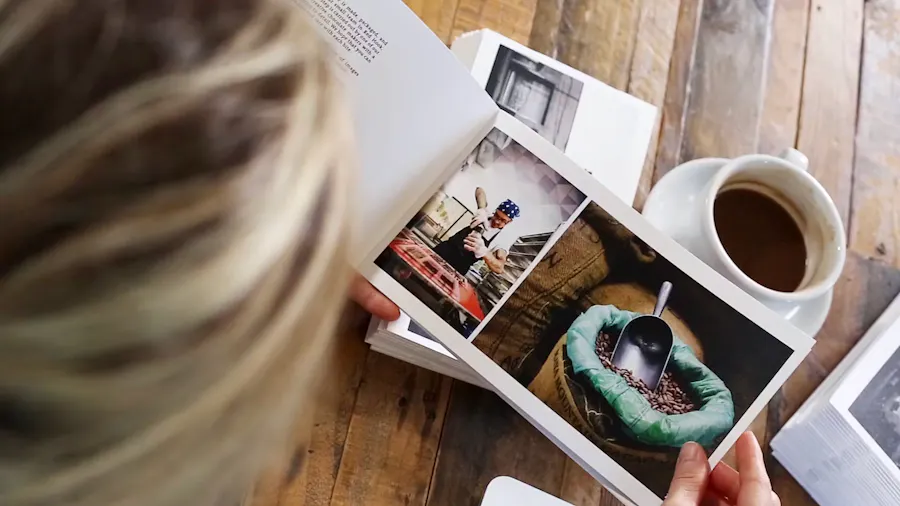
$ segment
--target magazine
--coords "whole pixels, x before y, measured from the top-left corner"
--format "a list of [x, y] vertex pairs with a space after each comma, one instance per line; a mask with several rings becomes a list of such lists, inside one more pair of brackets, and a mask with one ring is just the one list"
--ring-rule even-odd
[[[302, 2], [333, 40], [350, 87], [361, 104], [357, 114], [363, 169], [363, 204], [352, 260], [359, 271], [524, 417], [618, 497], [643, 505], [660, 504], [673, 471], [679, 446], [697, 440], [709, 450], [711, 465], [719, 461], [812, 347], [813, 342], [658, 231], [527, 122], [498, 107], [443, 45], [399, 2], [307, 1]], [[344, 45], [342, 22], [361, 30], [362, 60]], [[630, 343], [614, 354], [613, 338]], [[375, 109], [388, 116], [373, 119]]]
[[773, 439], [771, 445], [775, 456], [817, 502], [823, 505], [868, 504], [900, 504], [900, 300], [896, 298], [855, 347]]

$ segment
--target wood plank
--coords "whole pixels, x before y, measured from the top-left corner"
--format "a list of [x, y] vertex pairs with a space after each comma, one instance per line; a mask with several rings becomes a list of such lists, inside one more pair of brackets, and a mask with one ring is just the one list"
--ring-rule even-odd
[[[569, 31], [567, 27], [561, 24], [563, 7], [567, 0], [537, 0], [534, 19], [528, 43], [529, 47], [549, 56], [555, 59], [560, 59], [558, 52], [560, 44], [560, 34]], [[580, 70], [577, 66], [570, 64], [569, 65]]]
[[696, 38], [700, 23], [700, 8], [701, 0], [681, 0], [668, 77], [666, 94], [664, 99], [653, 181], [655, 183], [670, 170], [682, 162], [681, 148], [684, 135], [685, 117], [688, 104], [688, 88], [696, 45]]
[[535, 14], [537, 0], [459, 0], [449, 43], [463, 33], [484, 28], [491, 29], [527, 46]]
[[561, 3], [557, 0], [539, 0], [540, 6], [536, 9], [541, 15], [536, 16], [532, 26], [529, 44], [532, 48], [559, 60], [618, 89], [625, 90], [627, 86], [638, 29], [641, 0], [620, 0], [615, 2], [591, 0], [565, 0]]
[[419, 17], [444, 43], [449, 45], [452, 42], [451, 37], [455, 15], [459, 4], [459, 0], [403, 0]]
[[[817, 336], [817, 342], [812, 351], [770, 403], [768, 426], [769, 439], [778, 431], [856, 343], [866, 330], [883, 311], [900, 290], [900, 270], [851, 252], [841, 277], [835, 289], [835, 297], [828, 317], [823, 328]], [[772, 458], [769, 467], [774, 488], [785, 505], [815, 504], [787, 472]]]
[[369, 504], [390, 504], [421, 505], [425, 503], [438, 448], [452, 382], [449, 378], [377, 353], [371, 353], [367, 359], [363, 382], [360, 387], [349, 428], [331, 501], [331, 506]]
[[679, 13], [680, 0], [644, 1], [641, 9], [635, 45], [634, 55], [631, 66], [627, 92], [657, 107], [657, 115], [644, 166], [634, 203], [635, 209], [641, 209], [652, 184], [654, 168], [669, 74], [669, 69], [672, 58]]
[[560, 486], [559, 497], [563, 500], [576, 506], [597, 506], [606, 501], [612, 500], [614, 505], [620, 503], [594, 479], [571, 459], [566, 459], [564, 472], [562, 482]]
[[896, 200], [900, 192], [900, 100], [900, 35], [896, 32], [900, 22], [900, 0], [870, 0], [865, 7], [865, 30], [862, 60], [861, 85], [855, 151], [855, 166], [849, 236], [850, 248], [864, 255], [879, 258], [900, 268], [900, 203]]
[[427, 505], [432, 506], [478, 506], [488, 484], [495, 477], [504, 475], [513, 477], [551, 494], [559, 496], [564, 474], [567, 457], [549, 440], [492, 392], [457, 381], [454, 386]]
[[846, 227], [850, 204], [854, 155], [854, 141], [856, 120], [862, 32], [863, 0], [813, 0], [810, 16], [799, 131], [797, 147], [807, 155], [810, 161], [810, 171], [833, 197]]
[[365, 361], [368, 354], [368, 347], [362, 339], [370, 316], [355, 306], [351, 306], [343, 314], [341, 326], [336, 335], [332, 358], [328, 363], [327, 381], [324, 385], [314, 409], [311, 426], [308, 418], [299, 420], [294, 436], [294, 448], [289, 460], [273, 467], [258, 483], [250, 503], [256, 506], [325, 506], [329, 504], [359, 386], [362, 379]]
[[689, 88], [690, 92], [685, 123], [684, 141], [681, 147], [681, 158], [685, 160], [712, 156], [731, 157], [754, 152], [756, 148], [755, 132], [760, 119], [765, 81], [765, 60], [768, 28], [771, 14], [771, 0], [735, 0], [728, 2], [704, 0], [691, 78]]
[[796, 142], [801, 100], [810, 0], [779, 0], [774, 4], [770, 31], [771, 37], [767, 67], [767, 81], [759, 127], [757, 151], [763, 153], [778, 154], [786, 148], [795, 146]]

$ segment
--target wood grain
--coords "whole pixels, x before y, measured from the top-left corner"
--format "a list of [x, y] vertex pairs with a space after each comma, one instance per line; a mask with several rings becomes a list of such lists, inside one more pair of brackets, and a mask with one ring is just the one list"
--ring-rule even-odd
[[[831, 310], [812, 351], [771, 402], [769, 408], [768, 433], [770, 438], [776, 433], [834, 368], [900, 291], [900, 270], [851, 252], [836, 288]], [[815, 504], [784, 469], [772, 459], [769, 466], [774, 488], [785, 505]]]
[[541, 1], [540, 13], [549, 15], [536, 16], [532, 28], [530, 44], [533, 49], [552, 56], [569, 65], [623, 91], [627, 87], [640, 15], [640, 0], [619, 0], [614, 2], [591, 0], [562, 0], [562, 9]]
[[[568, 31], [567, 25], [562, 24], [563, 6], [567, 0], [537, 0], [534, 19], [528, 43], [529, 47], [558, 60], [562, 61], [558, 52], [560, 45], [561, 34]], [[571, 64], [570, 65], [579, 70], [583, 70]]]
[[654, 168], [669, 74], [669, 69], [672, 58], [679, 13], [680, 0], [657, 0], [644, 2], [641, 8], [627, 91], [631, 94], [657, 107], [657, 115], [644, 166], [634, 203], [635, 209], [641, 209], [652, 184]]
[[900, 268], [900, 204], [896, 201], [900, 192], [900, 90], [900, 4], [899, 0], [870, 0], [865, 7], [865, 27], [858, 117], [855, 152], [855, 166], [849, 236], [850, 248], [864, 255], [879, 258]]
[[347, 435], [331, 501], [331, 505], [390, 504], [421, 505], [425, 503], [441, 433], [452, 379], [377, 353], [371, 353], [367, 359], [364, 381], [360, 387]]
[[807, 34], [810, 0], [780, 0], [774, 3], [770, 33], [770, 45], [768, 55], [766, 85], [759, 127], [757, 152], [777, 155], [786, 148], [795, 146], [799, 119]]
[[459, 0], [449, 43], [463, 33], [484, 28], [492, 29], [516, 41], [527, 45], [532, 28], [536, 8], [537, 0]]
[[418, 15], [419, 17], [444, 43], [449, 45], [452, 41], [451, 37], [455, 15], [459, 4], [459, 0], [404, 0], [408, 7]]
[[701, 0], [681, 0], [669, 69], [666, 94], [664, 99], [654, 172], [652, 179], [654, 183], [682, 161], [681, 147], [684, 135], [685, 120], [688, 103], [688, 88], [696, 45], [696, 38], [700, 23], [700, 12]]
[[545, 437], [491, 391], [458, 382], [454, 386], [428, 502], [428, 506], [478, 506], [488, 484], [493, 478], [503, 475], [513, 477], [551, 494], [559, 495], [568, 458]]
[[771, 6], [770, 0], [736, 0], [725, 2], [717, 0], [704, 0], [690, 85], [690, 91], [681, 156], [685, 160], [713, 156], [732, 157], [756, 151], [755, 131], [760, 118], [763, 91], [765, 84], [765, 58]]
[[559, 492], [559, 497], [575, 506], [598, 506], [604, 501], [608, 502], [612, 500], [614, 504], [619, 504], [615, 497], [604, 489], [598, 482], [572, 460], [567, 458], [565, 468]]
[[846, 227], [849, 214], [853, 168], [855, 131], [862, 32], [863, 2], [859, 0], [813, 0], [811, 7], [797, 148], [805, 153], [810, 161], [810, 171], [834, 199]]
[[364, 364], [369, 353], [368, 348], [360, 336], [364, 335], [369, 316], [356, 306], [350, 306], [343, 315], [341, 327], [337, 333], [331, 359], [328, 363], [327, 378], [314, 409], [311, 427], [309, 418], [300, 418], [294, 437], [294, 449], [288, 461], [275, 466], [262, 479], [257, 486], [251, 502], [254, 506], [327, 506], [330, 501], [358, 389], [363, 376]]

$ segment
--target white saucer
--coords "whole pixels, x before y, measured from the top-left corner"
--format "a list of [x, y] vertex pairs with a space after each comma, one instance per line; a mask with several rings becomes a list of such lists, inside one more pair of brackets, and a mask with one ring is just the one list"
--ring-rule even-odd
[[571, 504], [529, 485], [507, 476], [498, 476], [489, 483], [480, 506], [506, 506], [513, 504], [520, 506], [572, 506]]
[[[651, 224], [683, 246], [687, 247], [682, 234], [687, 233], [696, 228], [697, 223], [687, 223], [685, 217], [688, 213], [679, 211], [694, 205], [697, 199], [704, 198], [700, 194], [706, 184], [717, 170], [730, 160], [718, 158], [706, 158], [687, 162], [671, 170], [653, 187], [645, 202], [642, 214]], [[788, 311], [780, 314], [797, 328], [811, 336], [815, 336], [822, 326], [830, 309], [833, 293], [833, 289], [815, 299], [797, 305]]]

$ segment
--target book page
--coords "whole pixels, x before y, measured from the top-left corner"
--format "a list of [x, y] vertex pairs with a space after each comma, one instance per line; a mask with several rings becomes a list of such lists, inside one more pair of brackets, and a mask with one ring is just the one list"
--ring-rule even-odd
[[755, 300], [653, 227], [649, 222], [528, 126], [501, 111], [494, 126], [423, 209], [413, 215], [371, 266], [363, 266], [363, 274], [450, 352], [488, 382], [492, 389], [597, 479], [639, 505], [660, 505], [672, 477], [679, 448], [689, 440], [704, 445], [714, 466], [754, 420], [815, 342]]
[[361, 168], [355, 204], [354, 240], [351, 261], [357, 265], [382, 242], [390, 241], [389, 232], [401, 228], [403, 216], [423, 203], [453, 168], [454, 161], [468, 151], [491, 126], [497, 108], [444, 44], [401, 1], [325, 0], [294, 0], [309, 16], [321, 33], [331, 44], [341, 76], [351, 96], [357, 144], [357, 155]]
[[900, 321], [894, 320], [841, 379], [830, 401], [861, 439], [869, 450], [891, 474], [894, 480], [900, 481]]
[[471, 74], [501, 108], [558, 148], [626, 203], [632, 204], [636, 193], [657, 114], [655, 107], [562, 63], [490, 30], [484, 29], [462, 35], [453, 42], [452, 50], [459, 60], [471, 70]]

